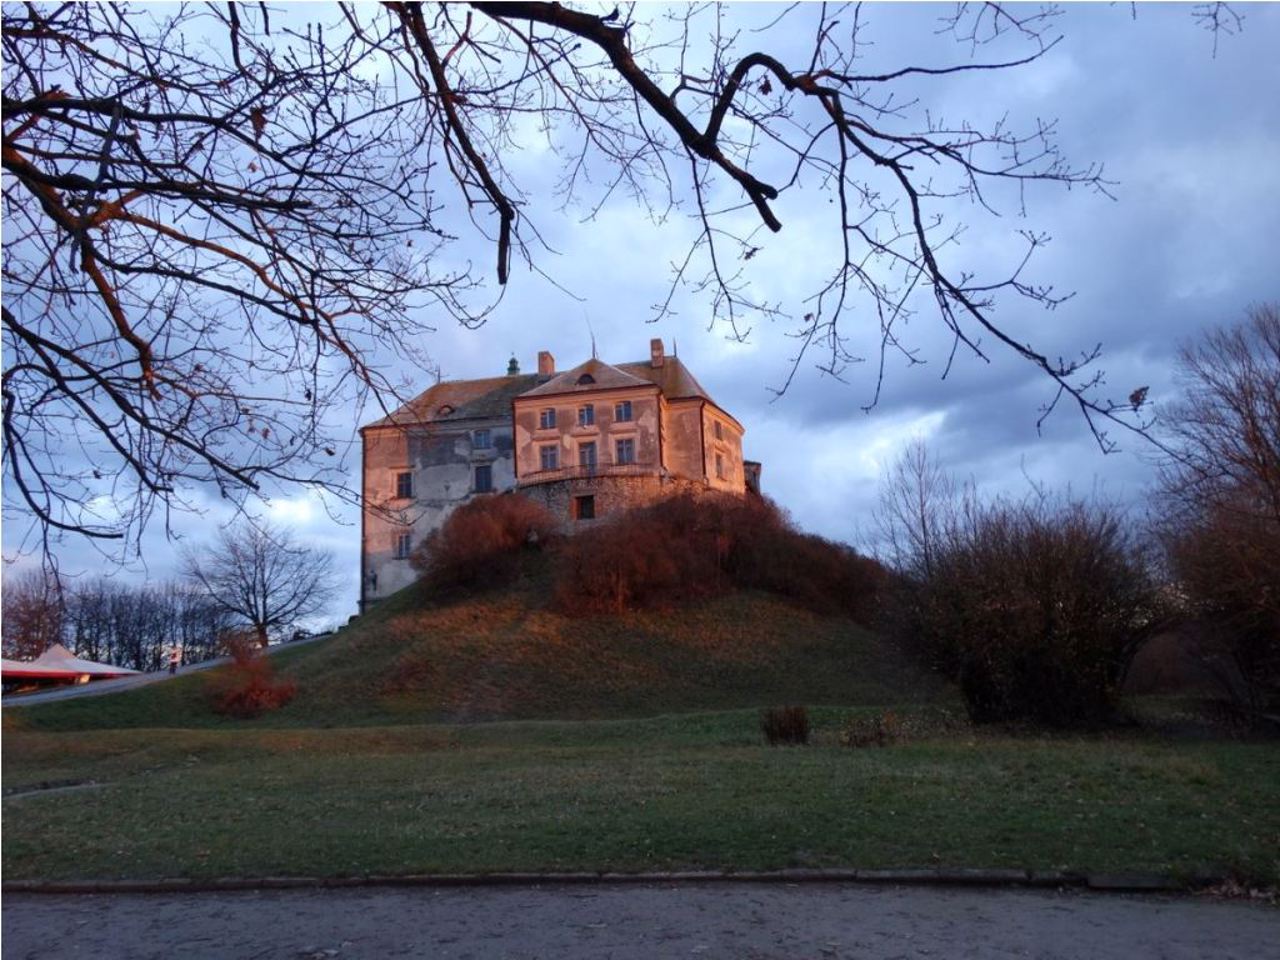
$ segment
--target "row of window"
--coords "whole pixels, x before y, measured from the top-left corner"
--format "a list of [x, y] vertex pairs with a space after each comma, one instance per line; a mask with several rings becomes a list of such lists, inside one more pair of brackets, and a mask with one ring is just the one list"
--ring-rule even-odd
[[[615, 440], [615, 463], [623, 465], [635, 463], [635, 440], [631, 438]], [[560, 448], [558, 444], [549, 444], [540, 446], [540, 468], [544, 471], [557, 470], [560, 466], [559, 456]], [[594, 441], [582, 443], [578, 446], [578, 463], [580, 467], [593, 468], [597, 466], [597, 445]]]
[[[614, 415], [613, 419], [615, 423], [631, 422], [633, 418], [632, 401], [620, 401], [614, 405]], [[585, 404], [577, 409], [577, 426], [582, 427], [587, 427], [595, 425], [595, 404]], [[557, 426], [556, 408], [547, 408], [540, 411], [539, 416], [539, 429], [553, 429]]]
[[[488, 493], [493, 491], [492, 465], [482, 464], [474, 466], [473, 475], [473, 493]], [[396, 479], [396, 499], [413, 499], [414, 493], [413, 472], [397, 472]]]

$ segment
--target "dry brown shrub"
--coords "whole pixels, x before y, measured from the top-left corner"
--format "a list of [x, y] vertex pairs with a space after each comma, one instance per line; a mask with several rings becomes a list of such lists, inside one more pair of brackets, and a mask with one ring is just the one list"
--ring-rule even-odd
[[252, 718], [279, 708], [290, 702], [298, 692], [296, 682], [290, 679], [276, 682], [270, 660], [261, 650], [254, 634], [248, 631], [236, 631], [225, 635], [224, 644], [232, 660], [232, 664], [212, 680], [211, 702], [214, 712], [240, 719]]
[[806, 708], [802, 706], [771, 708], [762, 711], [760, 720], [761, 730], [768, 744], [772, 746], [779, 745], [802, 745], [808, 742], [810, 726]]
[[625, 611], [725, 593], [733, 589], [759, 589], [788, 597], [817, 612], [846, 614], [862, 620], [869, 619], [884, 575], [881, 566], [844, 546], [797, 531], [777, 507], [762, 498], [708, 493], [679, 495], [620, 516], [612, 522], [581, 532], [562, 546], [554, 600], [559, 610], [571, 615]]
[[431, 532], [414, 550], [410, 558], [411, 565], [422, 574], [424, 583], [431, 589], [459, 589], [491, 587], [510, 582], [519, 571], [522, 557], [527, 550], [541, 548], [554, 534], [556, 522], [546, 509], [520, 495], [508, 493], [480, 496], [457, 508], [438, 529]]

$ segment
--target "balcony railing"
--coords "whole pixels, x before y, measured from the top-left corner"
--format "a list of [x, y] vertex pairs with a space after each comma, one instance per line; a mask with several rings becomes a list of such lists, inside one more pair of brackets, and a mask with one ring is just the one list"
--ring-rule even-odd
[[551, 469], [522, 472], [519, 477], [518, 485], [529, 485], [566, 480], [585, 479], [608, 476], [654, 476], [661, 473], [661, 466], [657, 463], [626, 463], [598, 462], [592, 465], [581, 465], [563, 466]]

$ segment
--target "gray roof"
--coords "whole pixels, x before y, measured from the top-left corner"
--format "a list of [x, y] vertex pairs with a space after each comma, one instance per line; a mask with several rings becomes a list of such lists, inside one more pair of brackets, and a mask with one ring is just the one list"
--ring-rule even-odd
[[435, 385], [389, 415], [362, 428], [368, 428], [500, 417], [510, 417], [512, 398], [536, 385], [538, 378], [536, 373], [471, 380], [445, 381]]

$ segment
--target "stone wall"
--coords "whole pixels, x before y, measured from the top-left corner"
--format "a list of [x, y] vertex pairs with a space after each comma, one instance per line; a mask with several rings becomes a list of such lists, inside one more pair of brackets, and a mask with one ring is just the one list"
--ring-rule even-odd
[[[547, 508], [568, 533], [584, 524], [606, 521], [630, 509], [647, 505], [682, 492], [705, 492], [708, 488], [704, 482], [672, 477], [646, 476], [601, 476], [551, 482], [517, 488], [520, 494]], [[590, 521], [576, 520], [575, 500], [580, 497], [594, 497], [595, 520]]]
[[[365, 505], [363, 526], [361, 606], [386, 597], [413, 582], [417, 576], [406, 558], [397, 556], [397, 539], [407, 532], [411, 550], [433, 530], [440, 526], [452, 511], [475, 496], [476, 466], [489, 465], [493, 492], [509, 491], [515, 484], [512, 432], [509, 418], [491, 418], [425, 428], [388, 428], [365, 431], [363, 481]], [[413, 498], [396, 497], [396, 476], [403, 471], [413, 474]], [[475, 430], [490, 430], [490, 446], [478, 448], [474, 442]]]

